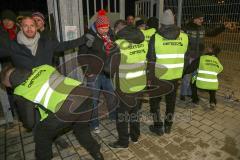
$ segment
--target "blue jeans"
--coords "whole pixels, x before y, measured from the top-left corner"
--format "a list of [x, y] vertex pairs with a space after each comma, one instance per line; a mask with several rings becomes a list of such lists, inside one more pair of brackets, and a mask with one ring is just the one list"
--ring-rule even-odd
[[[191, 86], [191, 82], [193, 74], [194, 73], [190, 73], [190, 74], [183, 75], [185, 76], [183, 77], [181, 86], [180, 91], [180, 95], [185, 96], [190, 95], [191, 97], [192, 93]], [[189, 58], [188, 62], [186, 63], [190, 64], [196, 59], [194, 58]]]
[[[111, 79], [105, 75], [103, 74], [99, 74], [99, 75], [87, 78], [87, 86], [92, 88], [99, 89], [94, 91], [93, 92], [93, 96], [95, 100], [93, 100], [93, 110], [91, 119], [91, 127], [94, 128], [98, 127], [99, 125], [98, 106], [99, 99], [100, 93], [100, 88], [104, 93], [104, 97], [105, 97], [108, 109], [109, 114], [108, 112], [109, 117], [111, 120], [115, 120], [116, 119], [116, 115], [117, 99], [114, 95], [114, 91]], [[109, 93], [111, 94], [108, 94]]]
[[183, 75], [185, 76], [183, 77], [180, 91], [180, 95], [184, 96], [191, 95], [192, 95], [191, 88], [191, 84], [190, 86], [191, 82], [192, 74], [185, 74], [187, 75]]

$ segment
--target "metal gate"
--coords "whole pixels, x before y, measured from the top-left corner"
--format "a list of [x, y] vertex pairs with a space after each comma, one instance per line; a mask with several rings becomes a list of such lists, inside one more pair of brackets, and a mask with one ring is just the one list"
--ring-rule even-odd
[[[54, 17], [54, 24], [58, 39], [61, 41], [66, 41], [70, 40], [75, 39], [81, 36], [85, 33], [86, 29], [90, 27], [94, 20], [94, 16], [96, 16], [98, 10], [103, 9], [108, 10], [108, 15], [111, 21], [114, 22], [113, 19], [125, 18], [125, 0], [48, 0], [48, 12], [50, 17]], [[76, 59], [78, 51], [76, 49], [65, 52], [64, 57], [60, 57], [60, 67], [62, 73], [68, 76], [79, 80], [83, 80], [82, 72], [80, 68], [74, 69], [78, 64]]]

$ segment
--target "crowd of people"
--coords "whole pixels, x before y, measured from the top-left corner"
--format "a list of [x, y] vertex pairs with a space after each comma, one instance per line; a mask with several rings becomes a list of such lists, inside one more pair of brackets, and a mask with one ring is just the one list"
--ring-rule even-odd
[[[97, 141], [91, 136], [91, 131], [97, 134], [101, 131], [99, 127], [101, 118], [99, 114], [99, 109], [104, 101], [99, 97], [102, 92], [107, 106], [108, 117], [111, 121], [115, 121], [118, 135], [117, 141], [110, 143], [109, 147], [116, 149], [128, 148], [130, 142], [137, 143], [141, 133], [139, 113], [144, 97], [148, 96], [150, 106], [149, 110], [153, 119], [153, 124], [149, 126], [149, 130], [157, 136], [171, 133], [174, 116], [178, 87], [181, 82], [180, 99], [184, 101], [186, 96], [190, 96], [196, 108], [199, 100], [196, 90], [200, 89], [209, 92], [210, 98], [206, 110], [214, 110], [216, 106], [216, 91], [218, 87], [218, 80], [217, 75], [224, 69], [217, 57], [220, 52], [219, 46], [213, 45], [208, 48], [204, 46], [204, 36], [215, 36], [230, 26], [226, 23], [210, 32], [203, 27], [204, 15], [198, 12], [194, 14], [191, 22], [181, 29], [175, 23], [175, 17], [171, 10], [167, 9], [160, 20], [153, 16], [146, 21], [138, 17], [138, 21], [131, 15], [125, 20], [119, 19], [111, 29], [110, 21], [104, 10], [100, 10], [94, 23], [84, 35], [77, 39], [65, 42], [59, 42], [54, 33], [46, 28], [44, 15], [38, 11], [29, 16], [21, 17], [18, 28], [16, 24], [16, 14], [12, 11], [6, 10], [1, 13], [0, 30], [0, 59], [3, 66], [1, 77], [2, 84], [9, 89], [10, 100], [15, 106], [20, 120], [28, 130], [33, 130], [34, 135], [36, 159], [47, 160], [52, 158], [52, 144], [58, 136], [71, 129], [79, 142], [96, 160], [104, 159]], [[58, 67], [53, 65], [53, 56], [72, 48], [80, 48], [77, 59], [84, 72], [86, 82], [82, 82], [66, 77], [57, 71]], [[163, 117], [160, 112], [160, 102], [165, 96], [166, 111]]]

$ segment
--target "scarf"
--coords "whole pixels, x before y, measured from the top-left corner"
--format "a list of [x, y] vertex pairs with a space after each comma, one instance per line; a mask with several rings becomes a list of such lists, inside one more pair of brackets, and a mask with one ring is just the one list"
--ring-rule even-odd
[[16, 30], [17, 28], [15, 24], [13, 27], [14, 28], [8, 29], [1, 23], [3, 22], [0, 22], [0, 26], [2, 26], [4, 30], [8, 32], [9, 39], [11, 40], [15, 40], [16, 38]]
[[24, 31], [19, 31], [19, 33], [17, 35], [17, 42], [20, 44], [24, 45], [29, 49], [30, 49], [33, 56], [37, 55], [36, 54], [37, 49], [38, 45], [38, 41], [40, 37], [40, 34], [37, 32], [34, 38], [30, 38], [32, 39], [26, 37], [23, 32]]
[[111, 47], [112, 49], [113, 44], [112, 40], [111, 40], [109, 35], [102, 36], [101, 34], [102, 41], [103, 40], [106, 52], [106, 56], [109, 56], [110, 52]]

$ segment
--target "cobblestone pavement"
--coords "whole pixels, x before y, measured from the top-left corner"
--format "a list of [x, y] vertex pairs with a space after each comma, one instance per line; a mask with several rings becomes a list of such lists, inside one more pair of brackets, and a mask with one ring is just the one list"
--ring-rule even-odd
[[[121, 150], [117, 149], [112, 149], [108, 147], [108, 143], [116, 140], [117, 134], [115, 127], [115, 123], [105, 119], [101, 121], [101, 133], [92, 135], [101, 143], [101, 149], [106, 160], [129, 160], [127, 159], [134, 160], [140, 159], [145, 160], [224, 160], [240, 160], [240, 104], [238, 103], [225, 101], [219, 97], [218, 105], [215, 111], [207, 111], [203, 108], [208, 104], [203, 95], [200, 102], [200, 106], [193, 107], [189, 100], [184, 102], [177, 100], [177, 104], [175, 120], [171, 134], [166, 134], [162, 136], [157, 136], [149, 132], [148, 127], [151, 122], [151, 116], [150, 118], [148, 103], [143, 104], [141, 118], [141, 136], [137, 144], [130, 143], [129, 148]], [[34, 159], [34, 147], [33, 136], [31, 132], [26, 132], [19, 122], [15, 121], [11, 127], [1, 126], [0, 129], [0, 160], [21, 160], [23, 159], [30, 160]], [[81, 147], [72, 133], [71, 131], [62, 136], [68, 143], [70, 147], [63, 149], [54, 144], [53, 146], [54, 160], [79, 160], [92, 160], [91, 156]], [[162, 101], [161, 106], [166, 106]], [[165, 107], [162, 107], [163, 112]]]

